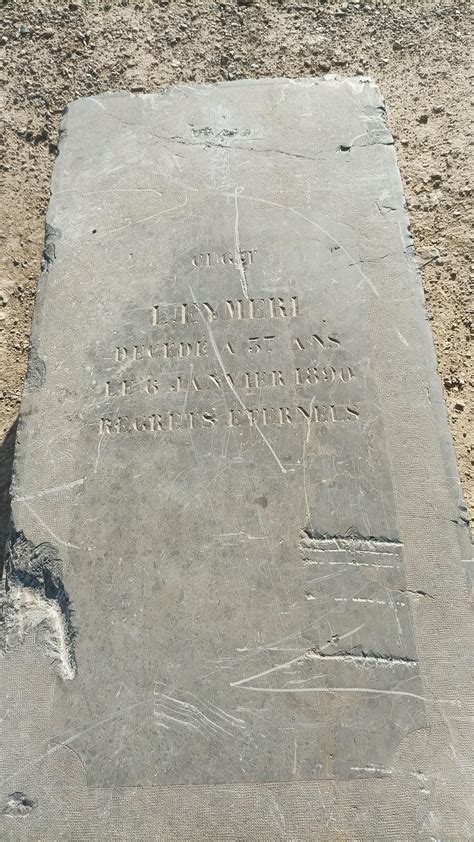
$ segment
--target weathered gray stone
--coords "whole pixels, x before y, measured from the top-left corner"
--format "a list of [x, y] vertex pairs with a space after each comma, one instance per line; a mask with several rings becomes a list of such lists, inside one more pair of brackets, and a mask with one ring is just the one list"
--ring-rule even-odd
[[150, 96], [110, 95], [74, 102], [64, 119], [60, 154], [55, 166], [45, 249], [33, 330], [31, 359], [17, 444], [5, 615], [4, 820], [7, 839], [128, 839], [456, 839], [467, 838], [467, 691], [468, 603], [462, 560], [469, 556], [469, 538], [420, 282], [417, 276], [393, 145], [380, 95], [368, 80], [306, 79], [185, 87]]

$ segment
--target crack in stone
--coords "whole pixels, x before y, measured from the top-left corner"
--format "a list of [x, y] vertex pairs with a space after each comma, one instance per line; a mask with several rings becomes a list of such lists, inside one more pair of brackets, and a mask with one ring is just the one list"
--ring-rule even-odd
[[400, 552], [402, 544], [397, 540], [382, 536], [363, 536], [355, 530], [350, 530], [346, 533], [333, 535], [321, 533], [305, 528], [301, 532], [300, 552], [323, 553], [346, 552], [352, 554], [375, 555], [396, 555]]
[[389, 654], [382, 654], [371, 651], [365, 651], [359, 647], [355, 647], [354, 649], [348, 650], [337, 651], [333, 653], [326, 653], [319, 649], [310, 649], [305, 653], [305, 657], [309, 659], [331, 660], [356, 665], [391, 667], [395, 666], [416, 667], [418, 662], [411, 658], [403, 656], [402, 657]]
[[[228, 144], [212, 141], [208, 137], [195, 141], [187, 140], [179, 136], [163, 136], [152, 133], [154, 138], [167, 142], [172, 142], [180, 145], [189, 146], [203, 146], [227, 149], [236, 149], [241, 151], [268, 154], [277, 154], [284, 155], [288, 157], [312, 161], [318, 161], [323, 156], [315, 157], [306, 155], [299, 153], [290, 152], [286, 150], [275, 149], [263, 147], [259, 148], [252, 146], [245, 146], [237, 144]], [[330, 150], [325, 151], [330, 153]]]

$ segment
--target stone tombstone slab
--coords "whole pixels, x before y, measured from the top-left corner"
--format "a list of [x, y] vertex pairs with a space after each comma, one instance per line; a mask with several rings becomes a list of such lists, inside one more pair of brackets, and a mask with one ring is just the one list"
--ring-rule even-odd
[[111, 94], [73, 102], [64, 117], [47, 221], [44, 268], [39, 284], [28, 374], [18, 435], [12, 498], [13, 519], [4, 599], [3, 832], [6, 839], [468, 839], [467, 789], [469, 605], [463, 562], [470, 555], [468, 530], [419, 277], [415, 263], [393, 144], [378, 89], [366, 79], [245, 82], [178, 88], [152, 95]]

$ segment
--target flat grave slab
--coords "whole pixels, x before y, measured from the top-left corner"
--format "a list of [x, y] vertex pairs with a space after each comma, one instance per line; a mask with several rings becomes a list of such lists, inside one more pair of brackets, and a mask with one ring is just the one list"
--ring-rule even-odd
[[467, 839], [467, 718], [469, 601], [463, 562], [470, 554], [469, 534], [394, 150], [379, 91], [368, 79], [325, 79], [251, 81], [173, 89], [154, 95], [111, 94], [73, 102], [64, 118], [48, 213], [43, 274], [39, 283], [28, 373], [17, 440], [4, 611], [3, 821], [7, 839], [287, 839]]

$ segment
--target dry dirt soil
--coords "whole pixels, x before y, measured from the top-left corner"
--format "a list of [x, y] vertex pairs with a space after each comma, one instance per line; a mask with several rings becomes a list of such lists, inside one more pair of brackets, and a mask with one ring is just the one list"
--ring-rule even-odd
[[57, 130], [61, 112], [71, 99], [110, 90], [155, 91], [179, 82], [193, 83], [263, 76], [369, 75], [378, 81], [386, 100], [390, 127], [394, 135], [427, 302], [465, 496], [472, 507], [474, 487], [469, 450], [468, 418], [473, 402], [469, 304], [473, 283], [469, 236], [470, 188], [470, 130], [472, 101], [470, 47], [472, 23], [467, 2], [343, 0], [144, 0], [135, 3], [130, 0], [3, 0], [4, 25], [0, 40], [4, 55], [5, 123], [3, 255], [4, 273], [0, 283], [0, 445], [0, 547], [5, 528], [15, 424], [26, 366], [31, 317], [42, 252], [45, 210], [48, 202], [51, 170], [57, 150]]

